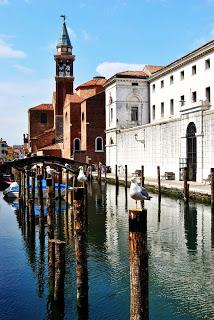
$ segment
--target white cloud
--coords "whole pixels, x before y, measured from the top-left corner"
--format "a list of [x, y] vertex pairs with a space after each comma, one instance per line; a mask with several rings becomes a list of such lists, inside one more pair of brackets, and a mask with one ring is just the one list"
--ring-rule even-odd
[[119, 62], [103, 62], [96, 67], [96, 71], [100, 74], [108, 78], [109, 77], [118, 72], [125, 71], [139, 71], [143, 69], [145, 65], [143, 64], [131, 64]]
[[5, 5], [9, 4], [9, 1], [7, 0], [0, 0], [0, 5]]
[[0, 58], [22, 58], [26, 57], [26, 53], [20, 50], [17, 50], [12, 47], [13, 46], [7, 43], [2, 39], [0, 39]]
[[72, 40], [77, 38], [77, 35], [75, 31], [69, 27], [67, 27], [67, 28], [69, 35], [70, 39]]
[[22, 134], [27, 132], [28, 125], [27, 121], [28, 119], [28, 115], [27, 110], [31, 107], [41, 103], [50, 103], [52, 100], [52, 91], [54, 87], [54, 79], [39, 79], [41, 80], [29, 81], [0, 81], [0, 115], [1, 113], [0, 122], [0, 137], [5, 138], [10, 145], [15, 144], [22, 144]]
[[80, 3], [80, 9], [84, 9], [82, 8], [86, 7], [86, 4], [84, 3]]
[[86, 41], [90, 40], [91, 37], [89, 33], [85, 30], [82, 31], [83, 37], [83, 39]]
[[33, 69], [27, 67], [19, 64], [15, 64], [13, 67], [20, 72], [25, 74], [29, 74], [33, 73]]

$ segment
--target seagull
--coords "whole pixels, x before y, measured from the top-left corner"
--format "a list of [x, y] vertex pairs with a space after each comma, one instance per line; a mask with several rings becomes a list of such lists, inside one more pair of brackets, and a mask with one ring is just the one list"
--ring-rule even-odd
[[65, 167], [67, 170], [72, 170], [72, 167], [67, 163], [66, 162]]
[[130, 193], [130, 197], [135, 200], [136, 200], [136, 209], [137, 207], [137, 201], [148, 200], [152, 199], [150, 198], [152, 197], [148, 195], [148, 193], [144, 187], [139, 186], [135, 177], [132, 177], [131, 180]]
[[32, 171], [36, 171], [37, 169], [37, 165], [35, 165], [37, 164], [33, 165], [31, 169]]
[[80, 171], [79, 169], [79, 174], [77, 178], [78, 181], [83, 183], [87, 181], [87, 178], [84, 173], [83, 168], [82, 166], [79, 167]]
[[59, 174], [57, 171], [49, 166], [47, 166], [46, 169], [47, 174], [51, 176], [53, 176]]

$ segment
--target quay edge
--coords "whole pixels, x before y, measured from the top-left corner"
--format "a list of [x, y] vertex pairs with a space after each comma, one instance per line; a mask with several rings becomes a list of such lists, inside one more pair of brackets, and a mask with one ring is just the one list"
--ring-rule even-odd
[[[161, 181], [161, 194], [175, 199], [182, 199], [184, 198], [183, 187], [183, 181], [177, 181], [173, 180], [174, 185], [170, 185], [169, 181], [165, 182]], [[200, 191], [202, 190], [198, 190], [190, 185], [189, 193], [189, 197], [190, 201], [196, 202], [208, 205], [211, 205], [211, 187], [210, 185], [204, 186], [205, 185], [202, 186], [207, 187], [207, 190]], [[145, 188], [149, 191], [154, 193], [158, 193], [158, 183], [154, 181], [150, 181], [145, 178]], [[102, 175], [100, 180], [108, 182], [107, 183], [115, 185], [115, 178], [112, 176], [108, 176], [107, 174], [106, 179]], [[118, 176], [119, 185], [126, 187], [125, 186], [125, 181], [124, 177], [120, 177]], [[93, 173], [93, 178], [98, 179], [97, 173]], [[128, 179], [128, 187], [130, 187], [130, 176]], [[138, 177], [138, 181], [140, 184], [140, 180]]]

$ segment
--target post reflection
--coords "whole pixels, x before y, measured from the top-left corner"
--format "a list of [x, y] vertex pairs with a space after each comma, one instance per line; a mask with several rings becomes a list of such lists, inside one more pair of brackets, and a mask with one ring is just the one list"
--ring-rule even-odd
[[190, 251], [197, 251], [197, 211], [196, 207], [187, 203], [185, 203], [184, 206], [184, 224], [186, 243], [187, 249]]

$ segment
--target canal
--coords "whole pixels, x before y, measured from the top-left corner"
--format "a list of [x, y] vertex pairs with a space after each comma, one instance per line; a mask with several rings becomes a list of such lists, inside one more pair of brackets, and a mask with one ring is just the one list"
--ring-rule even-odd
[[[130, 289], [128, 228], [128, 208], [135, 206], [135, 202], [128, 197], [126, 203], [125, 189], [120, 186], [118, 198], [116, 198], [115, 186], [95, 183], [88, 186], [88, 249], [89, 303], [88, 310], [78, 311], [76, 305], [76, 280], [73, 229], [71, 219], [65, 219], [65, 211], [62, 212], [61, 230], [57, 231], [66, 242], [66, 268], [64, 298], [60, 305], [55, 305], [50, 297], [48, 272], [47, 245], [47, 232], [43, 238], [37, 224], [35, 236], [29, 233], [28, 228], [19, 221], [17, 210], [17, 205], [6, 203], [1, 192], [0, 195], [0, 307], [1, 305], [0, 319], [8, 320], [17, 319], [63, 319], [124, 320], [129, 319], [130, 295]], [[211, 217], [211, 207], [200, 204], [190, 203], [189, 208], [185, 207], [183, 201], [162, 197], [161, 206], [158, 211], [158, 199], [156, 195], [152, 195], [152, 199], [144, 202], [147, 210], [149, 263], [149, 301], [150, 319], [173, 319], [177, 320], [208, 319], [214, 319], [214, 300], [212, 291], [214, 286], [214, 221]], [[72, 212], [69, 208], [69, 218]]]

